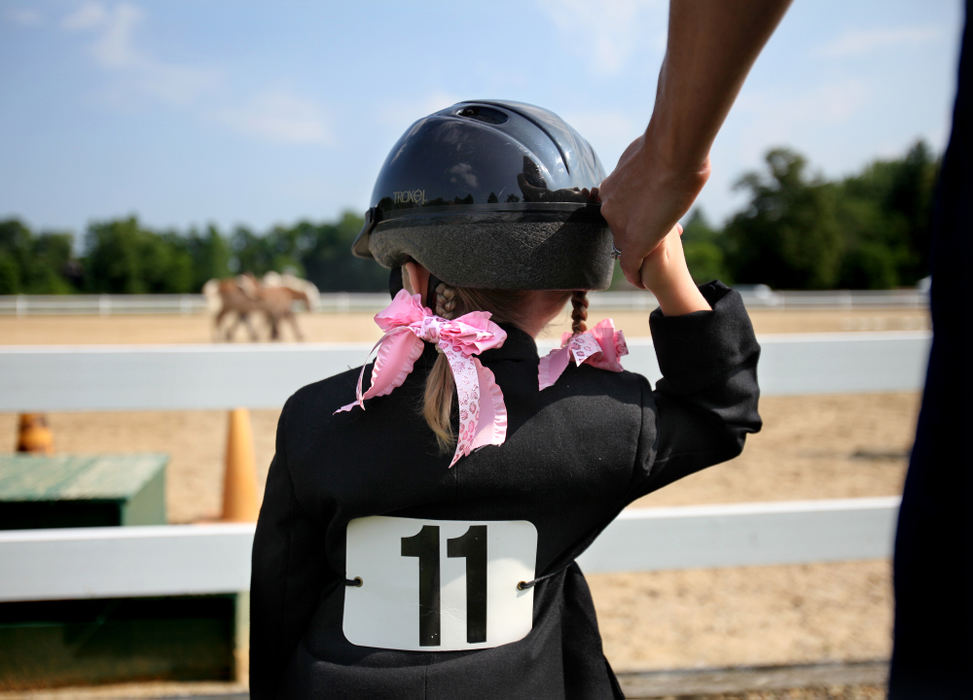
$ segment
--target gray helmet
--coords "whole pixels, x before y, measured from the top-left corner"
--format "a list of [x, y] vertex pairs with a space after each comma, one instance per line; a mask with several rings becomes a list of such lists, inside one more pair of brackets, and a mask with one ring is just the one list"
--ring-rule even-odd
[[436, 277], [455, 286], [502, 289], [604, 289], [610, 284], [613, 270], [611, 234], [597, 204], [581, 191], [598, 186], [605, 174], [592, 147], [570, 126], [548, 110], [517, 102], [486, 100], [461, 102], [415, 122], [393, 147], [379, 174], [363, 228], [352, 247], [358, 257], [371, 257], [387, 268], [397, 268], [410, 259], [422, 264]]

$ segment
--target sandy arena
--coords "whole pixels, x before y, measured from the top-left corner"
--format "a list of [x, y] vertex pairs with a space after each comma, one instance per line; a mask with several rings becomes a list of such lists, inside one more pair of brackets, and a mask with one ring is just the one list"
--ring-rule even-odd
[[[887, 659], [890, 651], [891, 595], [888, 561], [604, 575], [590, 576], [608, 656], [617, 671], [853, 660]], [[891, 394], [763, 398], [764, 432], [751, 438], [742, 457], [685, 479], [635, 504], [649, 506], [896, 495], [900, 491], [918, 407], [917, 393]], [[162, 451], [172, 455], [166, 479], [169, 521], [180, 523], [216, 518], [220, 505], [226, 413], [217, 411], [175, 412], [49, 413], [58, 452]], [[205, 343], [211, 340], [208, 316], [114, 316], [0, 317], [0, 345], [19, 344], [163, 343]], [[758, 334], [773, 333], [928, 329], [928, 319], [922, 310], [873, 309], [841, 311], [754, 311], [753, 318]], [[368, 314], [318, 314], [299, 318], [309, 341], [372, 341], [378, 336]], [[252, 412], [260, 488], [272, 454], [277, 411]], [[611, 313], [629, 337], [648, 335], [646, 313]], [[16, 437], [16, 414], [0, 414], [0, 434], [12, 451]], [[547, 334], [557, 337], [566, 326], [562, 318]], [[609, 314], [592, 309], [593, 321]]]

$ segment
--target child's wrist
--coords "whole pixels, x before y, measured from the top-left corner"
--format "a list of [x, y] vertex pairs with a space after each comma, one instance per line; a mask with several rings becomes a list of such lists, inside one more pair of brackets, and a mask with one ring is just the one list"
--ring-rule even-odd
[[659, 280], [649, 288], [658, 301], [662, 313], [667, 316], [674, 316], [712, 309], [712, 308], [693, 281], [690, 273], [686, 270], [663, 280]]

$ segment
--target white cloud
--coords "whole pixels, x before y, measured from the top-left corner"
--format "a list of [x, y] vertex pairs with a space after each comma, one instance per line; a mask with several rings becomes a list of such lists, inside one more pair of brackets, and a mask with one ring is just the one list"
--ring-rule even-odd
[[333, 132], [328, 119], [320, 105], [310, 100], [285, 91], [275, 90], [261, 93], [253, 97], [244, 105], [235, 108], [218, 110], [213, 116], [219, 121], [242, 133], [257, 136], [271, 141], [290, 144], [331, 145], [334, 141]]
[[126, 83], [126, 90], [143, 94], [167, 104], [186, 105], [192, 103], [207, 91], [213, 89], [220, 81], [220, 71], [208, 67], [177, 64], [155, 57], [142, 48], [136, 35], [145, 18], [144, 12], [137, 6], [123, 2], [110, 7], [98, 2], [87, 2], [61, 20], [61, 27], [68, 31], [94, 33], [94, 38], [88, 48], [97, 65], [120, 76]]
[[26, 27], [38, 26], [44, 23], [44, 18], [39, 12], [32, 8], [9, 8], [4, 14], [5, 18], [9, 21], [15, 24]]
[[[652, 26], [660, 26], [658, 18], [662, 18], [661, 28], [665, 28], [665, 4], [659, 0], [616, 0], [600, 3], [589, 0], [540, 0], [540, 7], [551, 19], [566, 45], [578, 47], [591, 59], [590, 67], [593, 73], [604, 75], [616, 75], [622, 70], [638, 46], [645, 42]], [[659, 49], [658, 31], [650, 42], [652, 46]], [[664, 30], [661, 46], [664, 50]]]
[[105, 14], [97, 24], [90, 25], [91, 28], [97, 27], [102, 30], [91, 48], [96, 60], [103, 66], [109, 68], [129, 68], [140, 69], [154, 62], [137, 49], [134, 39], [134, 32], [145, 16], [140, 8], [125, 3], [117, 5], [111, 12]]
[[827, 58], [841, 58], [868, 54], [879, 50], [924, 44], [942, 38], [945, 34], [944, 27], [930, 25], [929, 26], [880, 28], [850, 31], [843, 34], [832, 41], [818, 48], [814, 53]]
[[67, 15], [61, 20], [61, 28], [71, 31], [77, 31], [91, 29], [103, 24], [107, 18], [107, 12], [103, 4], [89, 1], [79, 6], [77, 10]]
[[146, 17], [142, 9], [128, 2], [121, 2], [111, 6], [90, 0], [62, 19], [61, 27], [67, 31], [92, 33], [93, 39], [87, 48], [96, 64], [117, 77], [125, 94], [141, 94], [163, 104], [192, 109], [193, 113], [226, 125], [238, 132], [274, 142], [293, 144], [333, 144], [333, 136], [329, 121], [318, 104], [286, 91], [268, 90], [243, 99], [222, 98], [224, 103], [218, 105], [220, 89], [226, 85], [222, 69], [207, 66], [177, 63], [153, 54], [141, 34]]

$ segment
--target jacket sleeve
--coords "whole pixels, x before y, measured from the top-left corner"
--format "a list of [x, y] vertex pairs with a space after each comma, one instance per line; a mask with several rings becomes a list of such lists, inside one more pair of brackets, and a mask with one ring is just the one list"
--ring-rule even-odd
[[250, 693], [254, 700], [276, 697], [284, 669], [304, 634], [324, 585], [325, 570], [323, 553], [319, 553], [321, 536], [312, 519], [305, 514], [297, 500], [286, 452], [286, 425], [288, 410], [286, 405], [278, 424], [275, 456], [269, 470], [265, 492], [256, 528], [252, 554], [250, 601]]
[[718, 281], [699, 287], [713, 310], [666, 318], [658, 309], [650, 317], [651, 332], [662, 375], [649, 400], [643, 400], [642, 442], [639, 446], [635, 485], [636, 498], [703, 468], [736, 457], [742, 450], [746, 435], [761, 430], [761, 420], [757, 411], [759, 392], [756, 370], [760, 349], [740, 296]]

